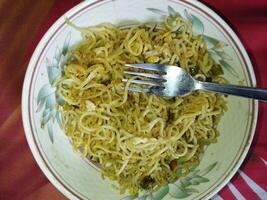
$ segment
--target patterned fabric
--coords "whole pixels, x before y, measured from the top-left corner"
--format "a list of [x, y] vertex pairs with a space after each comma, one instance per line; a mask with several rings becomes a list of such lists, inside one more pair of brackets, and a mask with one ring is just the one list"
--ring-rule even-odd
[[[66, 1], [56, 0], [41, 1], [25, 0], [12, 1], [2, 0], [0, 3], [0, 20], [1, 24], [0, 35], [0, 86], [1, 90], [0, 97], [0, 106], [1, 110], [0, 121], [0, 200], [10, 199], [14, 200], [19, 199], [51, 199], [55, 200], [60, 199], [65, 199], [48, 181], [39, 169], [31, 154], [26, 142], [23, 130], [20, 114], [20, 96], [24, 73], [26, 69], [27, 63], [35, 47], [42, 36], [53, 22], [69, 9], [80, 2], [80, 0], [70, 0]], [[257, 78], [258, 86], [267, 87], [267, 7], [267, 0], [261, 0], [246, 1], [236, 0], [203, 0], [202, 2], [208, 5], [220, 14], [232, 26], [239, 36], [248, 51], [253, 63]], [[238, 172], [228, 185], [212, 198], [214, 200], [219, 200], [223, 199], [227, 200], [236, 199], [241, 200], [246, 199], [250, 200], [267, 199], [267, 127], [266, 123], [267, 119], [267, 103], [260, 103], [259, 120], [257, 126], [256, 134], [250, 151], [245, 161]]]

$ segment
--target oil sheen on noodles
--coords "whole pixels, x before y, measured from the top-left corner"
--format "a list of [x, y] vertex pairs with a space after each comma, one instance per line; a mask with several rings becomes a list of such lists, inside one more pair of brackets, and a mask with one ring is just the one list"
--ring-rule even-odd
[[[171, 98], [160, 97], [153, 95], [129, 92], [124, 89], [125, 85], [121, 82], [125, 63], [161, 63], [182, 66], [196, 78], [203, 80], [217, 82], [224, 82], [221, 67], [210, 57], [202, 36], [193, 33], [191, 23], [180, 17], [166, 17], [163, 24], [142, 24], [125, 28], [121, 28], [109, 23], [104, 23], [90, 27], [78, 27], [67, 20], [68, 24], [81, 32], [82, 40], [72, 47], [68, 54], [68, 60], [64, 67], [64, 74], [55, 81], [57, 91], [65, 103], [63, 107], [59, 107], [62, 113], [65, 134], [69, 137], [74, 149], [97, 163], [102, 170], [102, 176], [118, 182], [117, 187], [122, 194], [127, 191], [131, 194], [135, 194], [142, 189], [151, 190], [187, 174], [190, 168], [197, 166], [206, 146], [215, 142], [218, 135], [217, 126], [220, 118], [227, 108], [225, 99], [222, 95], [202, 92], [195, 92], [187, 96]], [[125, 87], [133, 86], [129, 81]]]

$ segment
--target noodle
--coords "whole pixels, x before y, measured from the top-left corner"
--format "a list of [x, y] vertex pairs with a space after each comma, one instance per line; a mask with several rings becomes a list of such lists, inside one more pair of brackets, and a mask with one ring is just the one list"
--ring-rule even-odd
[[168, 16], [160, 29], [147, 25], [139, 25], [128, 28], [121, 29], [109, 23], [104, 23], [91, 27], [80, 28], [68, 21], [67, 22], [81, 32], [82, 40], [69, 50], [70, 58], [64, 68], [64, 73], [56, 82], [57, 89], [65, 102], [64, 106], [59, 108], [62, 112], [64, 130], [75, 149], [99, 164], [104, 177], [118, 181], [121, 194], [127, 191], [135, 195], [139, 190], [146, 189], [150, 190], [167, 183], [170, 177], [178, 178], [187, 174], [176, 174], [176, 168], [181, 167], [187, 172], [199, 163], [205, 146], [216, 141], [218, 136], [217, 125], [221, 116], [227, 109], [223, 95], [203, 92], [195, 92], [187, 96], [170, 98], [140, 93], [127, 92], [127, 87], [131, 86], [131, 78], [126, 86], [122, 83], [124, 64], [129, 63], [161, 63], [181, 66], [195, 77], [206, 80], [223, 81], [220, 66], [213, 61], [208, 52], [202, 36], [193, 33], [191, 24], [180, 17], [172, 18]]

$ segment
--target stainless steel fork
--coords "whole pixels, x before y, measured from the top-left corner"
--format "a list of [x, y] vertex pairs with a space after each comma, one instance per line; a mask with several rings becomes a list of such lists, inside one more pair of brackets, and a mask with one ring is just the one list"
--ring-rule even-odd
[[[202, 90], [210, 92], [221, 93], [229, 95], [233, 95], [238, 96], [266, 101], [267, 101], [267, 89], [264, 89], [249, 87], [234, 85], [222, 84], [207, 82], [202, 82], [194, 79], [190, 74], [180, 67], [168, 65], [158, 64], [126, 64], [127, 67], [147, 70], [151, 70], [158, 73], [148, 73], [129, 71], [124, 71], [125, 74], [138, 76], [141, 77], [152, 78], [149, 80], [145, 80], [135, 79], [131, 80], [131, 83], [139, 84], [144, 85], [155, 86], [150, 88], [142, 89], [132, 87], [128, 87], [127, 89], [134, 92], [139, 92], [152, 93], [159, 96], [167, 96], [171, 97], [178, 96], [183, 96], [193, 91], [198, 90]], [[128, 82], [130, 79], [123, 79], [122, 82]]]

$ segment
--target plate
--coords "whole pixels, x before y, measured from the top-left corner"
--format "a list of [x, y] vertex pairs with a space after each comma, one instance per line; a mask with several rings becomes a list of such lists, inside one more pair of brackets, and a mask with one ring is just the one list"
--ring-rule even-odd
[[224, 71], [224, 76], [233, 84], [240, 84], [250, 86], [256, 86], [255, 76], [251, 62], [241, 42], [231, 28], [213, 11], [198, 1], [172, 0], [90, 0], [81, 3], [73, 8], [56, 21], [47, 32], [39, 43], [30, 61], [25, 77], [23, 89], [22, 104], [23, 123], [28, 143], [35, 159], [44, 173], [57, 189], [70, 199], [106, 199], [113, 200], [126, 199], [163, 200], [180, 199], [209, 199], [225, 186], [237, 171], [249, 150], [254, 135], [258, 113], [258, 102], [251, 100], [230, 96], [228, 98], [228, 110], [223, 117], [219, 126], [220, 135], [217, 143], [208, 147], [199, 166], [190, 172], [188, 176], [180, 179], [173, 183], [168, 184], [153, 192], [142, 192], [134, 197], [127, 194], [122, 195], [112, 188], [112, 181], [101, 179], [101, 172], [94, 164], [73, 151], [68, 139], [64, 134], [61, 128], [61, 117], [56, 108], [56, 104], [61, 104], [61, 100], [57, 94], [53, 82], [57, 76], [61, 73], [60, 69], [67, 60], [66, 52], [75, 43], [81, 39], [79, 32], [65, 24], [66, 17], [79, 26], [95, 25], [101, 22], [109, 22], [122, 26], [138, 22], [162, 22], [162, 15], [181, 15], [192, 23], [194, 32], [203, 35], [210, 53], [216, 61], [220, 63]]

